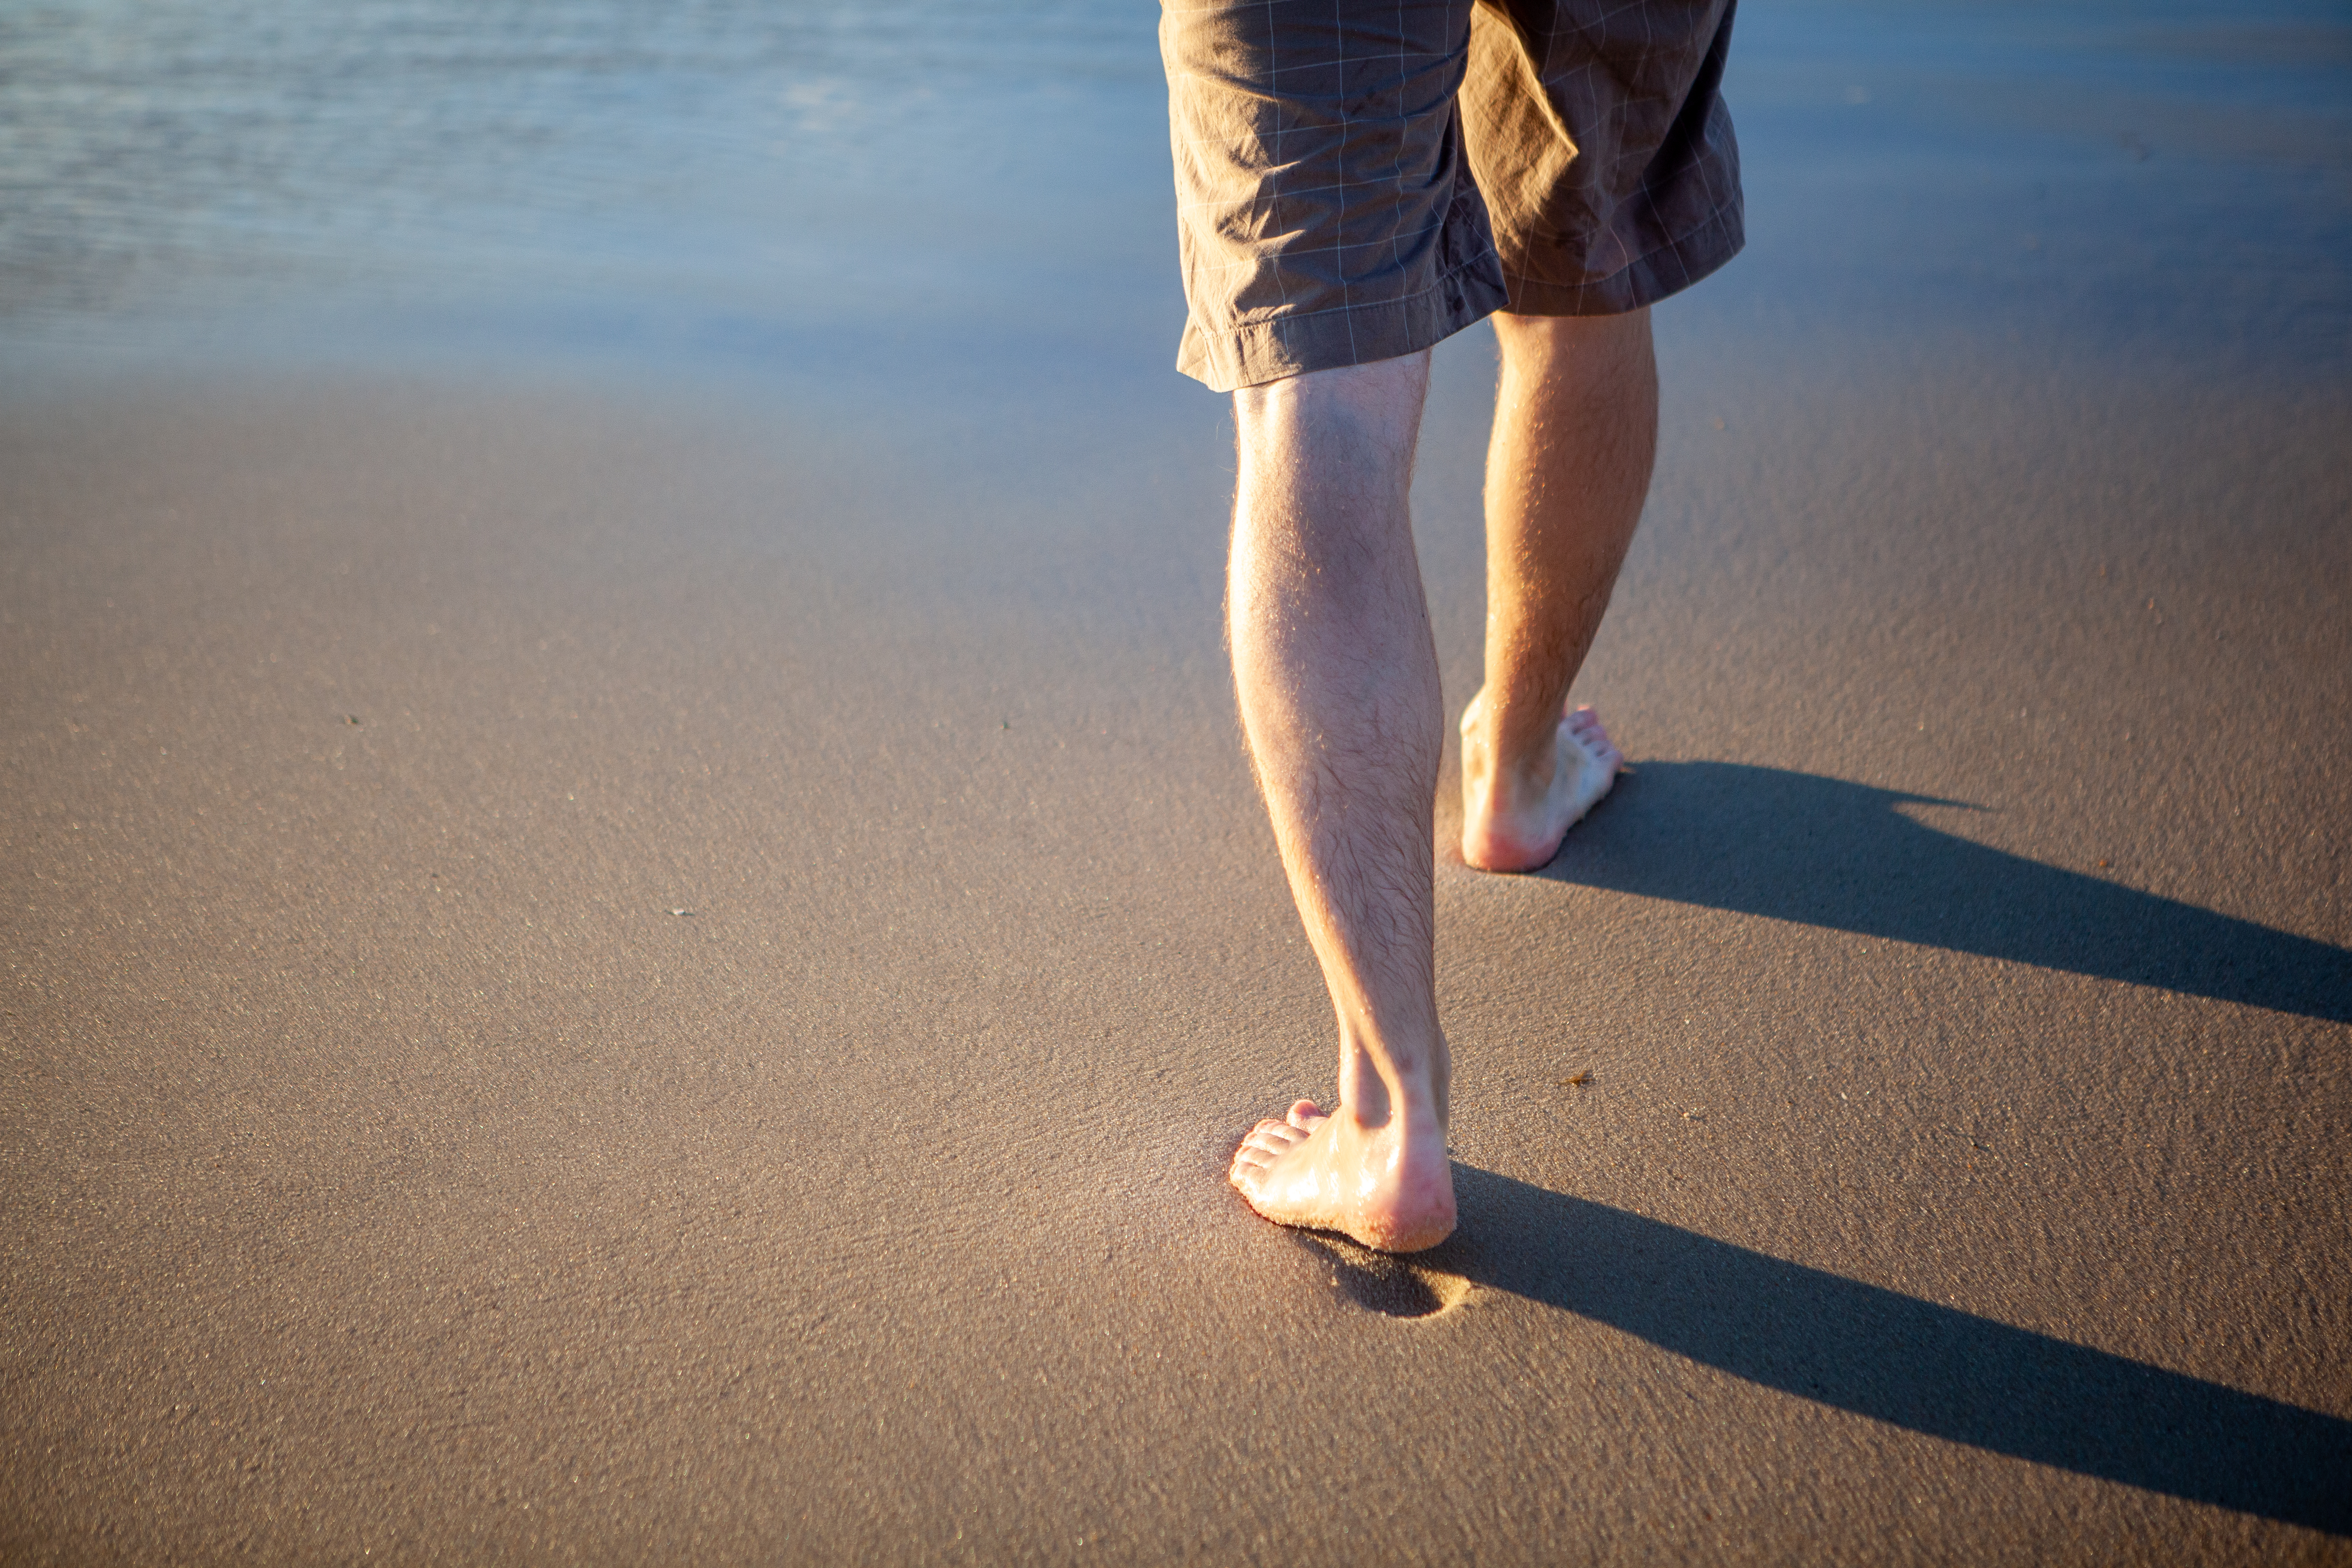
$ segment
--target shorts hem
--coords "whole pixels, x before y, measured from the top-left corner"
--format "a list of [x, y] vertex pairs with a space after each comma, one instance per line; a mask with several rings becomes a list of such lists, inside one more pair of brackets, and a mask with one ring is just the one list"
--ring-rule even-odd
[[1430, 287], [1402, 300], [1283, 315], [1213, 332], [1188, 319], [1175, 368], [1218, 393], [1229, 393], [1310, 373], [1415, 354], [1508, 305], [1508, 289], [1491, 252], [1442, 277]]
[[1744, 211], [1736, 203], [1696, 229], [1647, 254], [1607, 278], [1580, 284], [1562, 284], [1505, 271], [1509, 302], [1502, 308], [1511, 313], [1538, 316], [1604, 316], [1641, 310], [1695, 285], [1727, 263], [1744, 247]]

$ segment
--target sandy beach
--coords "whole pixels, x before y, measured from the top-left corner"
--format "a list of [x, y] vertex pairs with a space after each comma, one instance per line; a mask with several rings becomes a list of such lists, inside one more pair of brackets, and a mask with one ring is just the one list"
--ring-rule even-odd
[[[1659, 310], [1664, 428], [1647, 519], [1579, 694], [1608, 714], [1635, 767], [1542, 874], [1485, 878], [1439, 856], [1439, 986], [1456, 1062], [1457, 1237], [1402, 1263], [1256, 1220], [1222, 1180], [1241, 1131], [1331, 1079], [1330, 1019], [1242, 753], [1218, 626], [1232, 430], [1221, 401], [1176, 377], [1162, 163], [1144, 163], [1100, 256], [1160, 268], [1054, 310], [1049, 278], [958, 336], [781, 325], [710, 350], [697, 328], [551, 344], [528, 310], [510, 338], [296, 331], [224, 349], [235, 315], [151, 304], [0, 317], [0, 873], [6, 889], [0, 1037], [0, 1555], [12, 1562], [2352, 1562], [2352, 275], [2318, 243], [2352, 211], [2342, 153], [2289, 152], [2292, 112], [2210, 102], [2170, 142], [2147, 81], [2069, 86], [1976, 61], [1910, 88], [1759, 23], [1732, 97], [1749, 164], [1753, 247], [1719, 282]], [[1494, 354], [1483, 327], [1440, 348], [1415, 500], [1449, 707], [1475, 689], [1481, 606], [1478, 486]], [[2341, 22], [2275, 19], [2200, 49], [2260, 74], [2298, 37], [2343, 79]], [[2202, 250], [2214, 215], [2293, 187], [2316, 206]], [[1126, 89], [1102, 146], [1150, 150], [1156, 104]], [[1909, 141], [1836, 119], [1900, 110]], [[1939, 130], [2000, 126], [1948, 154]]]

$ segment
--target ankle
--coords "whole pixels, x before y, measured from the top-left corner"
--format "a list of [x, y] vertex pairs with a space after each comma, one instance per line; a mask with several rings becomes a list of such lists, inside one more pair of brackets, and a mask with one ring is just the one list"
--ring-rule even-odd
[[1557, 764], [1556, 726], [1528, 739], [1524, 745], [1514, 746], [1502, 715], [1492, 709], [1483, 689], [1465, 709], [1461, 724], [1463, 771], [1465, 799], [1472, 808], [1490, 813], [1519, 811], [1546, 798]]
[[1335, 1111], [1355, 1131], [1367, 1135], [1399, 1132], [1410, 1138], [1432, 1128], [1443, 1131], [1445, 1121], [1443, 1110], [1444, 1097], [1429, 1085], [1391, 1089], [1385, 1097], [1369, 1106], [1349, 1102], [1344, 1095]]
[[1442, 1079], [1443, 1047], [1407, 1057], [1401, 1065], [1391, 1058], [1386, 1067], [1360, 1046], [1344, 1047], [1337, 1112], [1358, 1131], [1371, 1133], [1396, 1127], [1410, 1134], [1430, 1125], [1444, 1127], [1447, 1088]]

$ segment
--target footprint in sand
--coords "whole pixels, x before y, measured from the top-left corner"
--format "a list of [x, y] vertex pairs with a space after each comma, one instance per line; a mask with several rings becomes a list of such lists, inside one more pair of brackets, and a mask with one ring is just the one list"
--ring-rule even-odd
[[1472, 1287], [1468, 1279], [1398, 1256], [1377, 1252], [1336, 1236], [1298, 1232], [1293, 1236], [1325, 1266], [1329, 1285], [1336, 1294], [1364, 1310], [1396, 1319], [1430, 1319], [1450, 1312], [1468, 1298]]

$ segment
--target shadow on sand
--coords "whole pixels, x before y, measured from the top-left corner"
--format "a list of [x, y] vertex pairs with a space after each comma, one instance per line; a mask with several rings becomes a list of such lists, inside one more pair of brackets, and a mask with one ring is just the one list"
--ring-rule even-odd
[[2337, 1022], [2352, 1022], [2352, 952], [1982, 847], [1912, 820], [1895, 808], [1902, 804], [1961, 805], [1800, 773], [1717, 762], [1644, 763], [1571, 837], [1560, 857], [1538, 875], [1548, 879], [1782, 920], [2132, 983]]
[[[1462, 1228], [1443, 1247], [1406, 1259], [1373, 1254], [1337, 1237], [1292, 1232], [1358, 1305], [1395, 1317], [1427, 1317], [1444, 1310], [1464, 1280], [1571, 1312], [1752, 1383], [1921, 1434], [2169, 1496], [2342, 1535], [2352, 1535], [2352, 1423], [1772, 1258], [1677, 1227], [1456, 1163]], [[1645, 763], [1540, 876], [1549, 879], [1913, 942], [2340, 1022], [2352, 1021], [2352, 952], [1979, 846], [1905, 817], [1900, 804], [1956, 804], [1767, 767], [1702, 762]]]
[[1569, 1311], [1754, 1384], [1956, 1443], [2169, 1496], [2345, 1536], [2352, 1534], [2352, 1423], [1779, 1259], [1669, 1225], [1456, 1163], [1462, 1228], [1441, 1247], [1405, 1259], [1381, 1256], [1335, 1237], [1293, 1232], [1359, 1305], [1396, 1317], [1425, 1317], [1445, 1304], [1444, 1275]]

